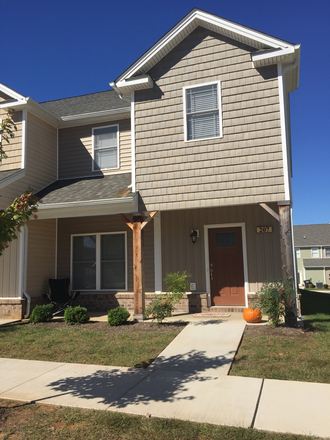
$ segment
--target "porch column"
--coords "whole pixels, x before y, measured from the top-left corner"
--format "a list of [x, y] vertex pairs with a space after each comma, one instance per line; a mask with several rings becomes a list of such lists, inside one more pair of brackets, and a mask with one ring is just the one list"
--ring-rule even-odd
[[[291, 284], [292, 282], [292, 287], [294, 287], [293, 273], [293, 252], [292, 239], [291, 216], [290, 201], [284, 201], [282, 202], [278, 202], [279, 208], [280, 235], [281, 247], [282, 273], [283, 279], [288, 279]], [[286, 306], [285, 323], [290, 326], [294, 326], [297, 324], [296, 307], [296, 297], [294, 296], [286, 301]]]
[[134, 313], [133, 317], [139, 320], [143, 320], [143, 314], [145, 307], [144, 277], [143, 250], [144, 252], [144, 241], [143, 237], [144, 235], [142, 227], [143, 220], [143, 216], [133, 216], [133, 266], [134, 288]]

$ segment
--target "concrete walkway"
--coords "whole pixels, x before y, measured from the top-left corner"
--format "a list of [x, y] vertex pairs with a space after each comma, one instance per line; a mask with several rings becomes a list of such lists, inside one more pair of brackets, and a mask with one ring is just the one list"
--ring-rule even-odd
[[261, 430], [326, 437], [330, 435], [330, 385], [228, 376], [228, 371], [241, 339], [245, 324], [242, 320], [233, 318], [226, 320], [203, 320], [190, 323], [159, 356], [153, 364], [145, 370], [130, 368], [7, 359], [0, 359], [0, 398], [128, 413], [180, 419], [213, 424], [256, 428]]

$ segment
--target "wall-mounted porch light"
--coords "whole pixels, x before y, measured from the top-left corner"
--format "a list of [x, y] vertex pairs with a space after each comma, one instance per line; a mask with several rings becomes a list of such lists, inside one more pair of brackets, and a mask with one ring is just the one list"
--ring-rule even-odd
[[192, 241], [193, 244], [195, 244], [197, 239], [199, 236], [199, 231], [197, 230], [191, 230], [190, 237]]

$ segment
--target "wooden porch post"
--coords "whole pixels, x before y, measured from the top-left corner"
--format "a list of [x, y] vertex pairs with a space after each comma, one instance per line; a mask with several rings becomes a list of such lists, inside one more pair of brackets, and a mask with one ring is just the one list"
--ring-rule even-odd
[[143, 216], [133, 216], [133, 266], [134, 288], [134, 313], [133, 317], [139, 320], [143, 320], [143, 314], [145, 307], [144, 277], [144, 266], [143, 261], [144, 241], [143, 237], [144, 235], [142, 227], [143, 220]]
[[[279, 208], [280, 235], [281, 245], [282, 273], [283, 279], [287, 279], [292, 285], [292, 288], [294, 288], [293, 269], [293, 256], [292, 239], [291, 220], [290, 201], [285, 201], [283, 202], [278, 202]], [[296, 297], [294, 296], [287, 300], [286, 305], [285, 323], [289, 326], [297, 326], [296, 305]]]

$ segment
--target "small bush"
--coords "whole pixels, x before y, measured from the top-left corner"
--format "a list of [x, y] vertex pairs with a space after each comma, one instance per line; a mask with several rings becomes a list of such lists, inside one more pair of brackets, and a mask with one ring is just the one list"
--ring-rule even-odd
[[281, 280], [277, 281], [270, 281], [264, 282], [258, 295], [259, 298], [256, 304], [257, 308], [264, 314], [268, 316], [269, 324], [275, 327], [279, 325], [281, 317], [285, 316], [285, 306], [295, 294], [292, 284], [289, 280]]
[[122, 307], [118, 307], [116, 308], [108, 311], [108, 324], [112, 326], [116, 326], [124, 324], [130, 316], [129, 312], [126, 308]]
[[152, 300], [149, 305], [144, 312], [144, 317], [145, 319], [151, 316], [153, 320], [156, 319], [158, 323], [162, 322], [166, 317], [172, 316], [174, 308], [174, 304], [180, 301], [182, 297], [185, 292], [188, 285], [188, 280], [187, 280], [189, 276], [186, 271], [182, 272], [172, 273], [167, 274], [164, 280], [168, 288], [168, 292], [164, 294], [157, 294]]
[[87, 309], [83, 307], [79, 306], [75, 306], [75, 307], [70, 306], [65, 309], [64, 313], [64, 317], [65, 321], [68, 325], [73, 325], [86, 323], [88, 322], [90, 318], [87, 312]]
[[328, 289], [328, 284], [323, 284], [323, 288], [326, 289]]
[[52, 304], [48, 304], [46, 305], [37, 305], [33, 310], [29, 318], [29, 321], [33, 323], [44, 322], [50, 322], [53, 316], [52, 313], [53, 309], [53, 305]]

